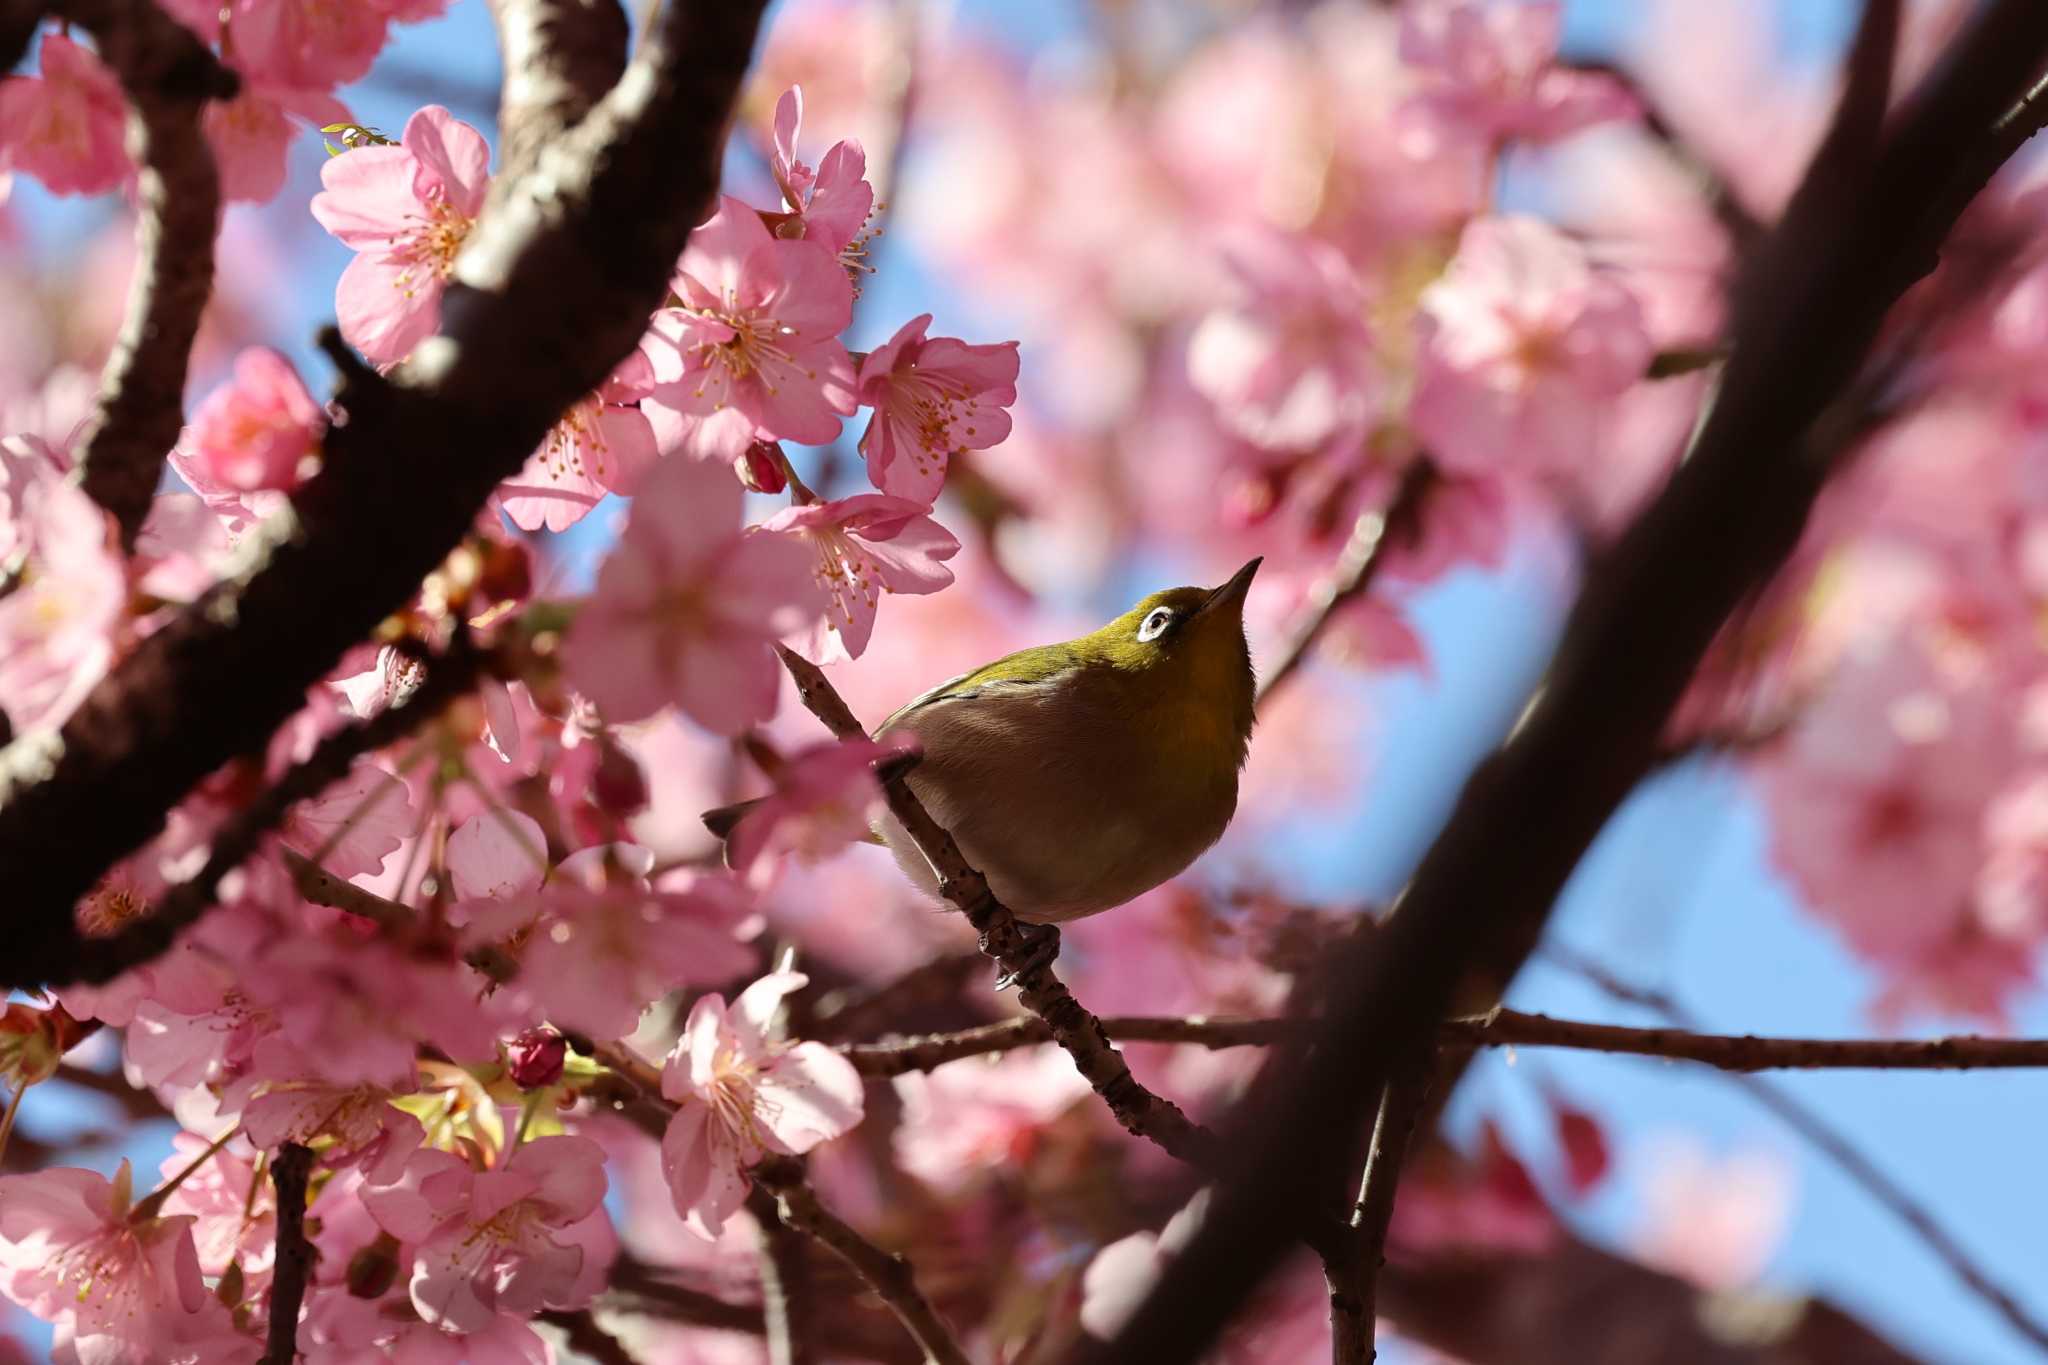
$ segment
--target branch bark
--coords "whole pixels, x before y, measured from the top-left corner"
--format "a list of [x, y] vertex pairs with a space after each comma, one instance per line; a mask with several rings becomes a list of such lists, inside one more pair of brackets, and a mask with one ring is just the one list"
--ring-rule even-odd
[[323, 471], [297, 493], [293, 524], [276, 527], [251, 568], [140, 644], [88, 698], [53, 745], [16, 744], [0, 755], [0, 864], [9, 879], [15, 932], [0, 984], [28, 987], [77, 979], [80, 947], [71, 908], [105, 870], [160, 829], [167, 811], [203, 777], [237, 754], [255, 753], [343, 652], [403, 602], [468, 529], [492, 489], [518, 468], [564, 410], [598, 384], [637, 344], [687, 236], [715, 193], [727, 120], [756, 34], [764, 0], [675, 0], [628, 73], [581, 121], [540, 153], [533, 173], [499, 180], [443, 297], [443, 330], [388, 380], [352, 366], [338, 395], [348, 420], [329, 429]]
[[894, 1313], [925, 1354], [928, 1365], [972, 1365], [970, 1360], [919, 1288], [909, 1263], [903, 1257], [884, 1252], [822, 1206], [804, 1179], [801, 1165], [790, 1158], [772, 1157], [755, 1168], [754, 1180], [774, 1197], [782, 1223], [813, 1238], [841, 1258]]
[[316, 1254], [306, 1234], [304, 1223], [313, 1152], [306, 1146], [288, 1142], [278, 1148], [269, 1167], [278, 1207], [275, 1270], [270, 1289], [269, 1318], [265, 1365], [292, 1365], [297, 1355], [296, 1338], [301, 1308]]
[[504, 75], [499, 108], [500, 177], [520, 177], [536, 165], [543, 148], [588, 114], [625, 69], [628, 35], [627, 17], [618, 0], [491, 0]]
[[1379, 932], [1340, 949], [1330, 975], [1332, 1011], [1317, 1048], [1302, 1065], [1269, 1067], [1237, 1109], [1240, 1178], [1226, 1181], [1210, 1217], [1111, 1343], [1081, 1350], [1078, 1359], [1172, 1365], [1196, 1359], [1286, 1247], [1290, 1231], [1272, 1210], [1311, 1206], [1328, 1188], [1394, 1061], [1413, 1053], [1457, 1003], [1493, 1004], [1532, 947], [1565, 880], [1601, 827], [1654, 761], [1665, 721], [1721, 624], [1791, 551], [1830, 465], [1809, 447], [1830, 406], [1851, 381], [1891, 304], [1927, 267], [1955, 219], [1936, 210], [2000, 119], [2032, 82], [2048, 49], [2048, 10], [2028, 0], [2002, 0], [1986, 8], [1881, 136], [1898, 4], [1874, 2], [1866, 9], [1838, 119], [1782, 222], [1755, 256], [1737, 300], [1734, 347], [1714, 407], [1668, 485], [1590, 577], [1546, 676], [1507, 741], [1471, 778], [1453, 814]]
[[207, 101], [233, 99], [239, 80], [187, 29], [149, 0], [62, 0], [56, 12], [90, 31], [102, 58], [119, 78], [129, 102], [128, 147], [137, 164], [136, 259], [122, 326], [106, 365], [94, 413], [78, 438], [76, 454], [86, 494], [116, 518], [124, 548], [132, 549], [152, 502], [166, 456], [180, 436], [189, 354], [214, 281], [213, 242], [221, 207], [217, 170], [200, 122]]

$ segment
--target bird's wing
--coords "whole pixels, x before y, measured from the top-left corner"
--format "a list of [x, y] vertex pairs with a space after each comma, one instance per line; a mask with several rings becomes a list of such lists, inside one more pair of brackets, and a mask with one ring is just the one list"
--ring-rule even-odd
[[875, 732], [880, 734], [891, 729], [915, 713], [937, 704], [959, 702], [991, 694], [1036, 687], [1067, 671], [1072, 661], [1055, 646], [1039, 646], [1017, 652], [943, 682], [914, 698], [889, 716]]

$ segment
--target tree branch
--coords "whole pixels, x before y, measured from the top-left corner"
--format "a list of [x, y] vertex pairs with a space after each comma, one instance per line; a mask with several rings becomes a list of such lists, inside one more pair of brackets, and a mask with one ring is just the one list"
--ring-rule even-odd
[[1654, 762], [1665, 722], [1722, 623], [1790, 554], [1832, 462], [1807, 458], [1807, 443], [1868, 352], [1885, 315], [1954, 224], [1931, 209], [2036, 76], [2048, 47], [2048, 9], [2026, 0], [1999, 0], [1985, 9], [1878, 138], [1885, 105], [1878, 68], [1888, 71], [1899, 6], [1874, 0], [1866, 9], [1837, 122], [1780, 224], [1752, 258], [1736, 303], [1733, 351], [1713, 406], [1668, 485], [1589, 576], [1550, 667], [1508, 739], [1471, 777], [1455, 810], [1378, 933], [1339, 948], [1323, 998], [1333, 1002], [1320, 1045], [1300, 1066], [1266, 1067], [1237, 1110], [1242, 1178], [1225, 1182], [1212, 1214], [1113, 1341], [1078, 1358], [1171, 1365], [1196, 1359], [1287, 1245], [1271, 1210], [1307, 1206], [1329, 1187], [1394, 1061], [1409, 1054], [1456, 1006], [1494, 1004], [1538, 938], [1559, 890], [1599, 830]]
[[727, 118], [757, 30], [763, 0], [675, 0], [628, 73], [577, 126], [542, 151], [533, 174], [499, 179], [443, 296], [443, 329], [388, 380], [352, 366], [338, 396], [348, 419], [328, 430], [322, 471], [295, 495], [296, 526], [278, 527], [249, 572], [221, 585], [134, 649], [74, 714], [55, 745], [13, 745], [0, 756], [0, 861], [12, 893], [14, 934], [0, 984], [25, 987], [79, 979], [72, 906], [114, 862], [146, 841], [195, 783], [233, 756], [255, 752], [349, 646], [405, 601], [467, 530], [493, 488], [516, 471], [564, 410], [595, 387], [637, 344], [690, 230], [715, 193]]
[[312, 1149], [295, 1142], [279, 1146], [269, 1166], [277, 1203], [275, 1269], [270, 1289], [269, 1324], [264, 1365], [292, 1365], [297, 1356], [297, 1330], [305, 1291], [316, 1255], [304, 1227], [309, 1182], [313, 1161]]
[[1377, 1286], [1382, 1269], [1396, 1196], [1410, 1141], [1427, 1093], [1427, 1074], [1419, 1065], [1399, 1067], [1384, 1089], [1350, 1224], [1355, 1234], [1355, 1258], [1348, 1279], [1340, 1279], [1325, 1262], [1332, 1304], [1333, 1365], [1361, 1365], [1376, 1358], [1375, 1335], [1378, 1303]]
[[213, 243], [220, 211], [219, 177], [200, 120], [207, 101], [233, 99], [240, 83], [190, 31], [149, 0], [62, 0], [56, 12], [90, 31], [102, 58], [119, 78], [129, 101], [128, 143], [138, 165], [136, 257], [123, 324], [105, 368], [95, 410], [78, 439], [76, 452], [86, 494], [116, 518], [124, 547], [131, 549], [150, 508], [165, 459], [180, 435], [189, 354], [213, 284]]
[[789, 1158], [772, 1156], [754, 1169], [755, 1182], [774, 1196], [782, 1223], [811, 1237], [840, 1257], [898, 1318], [923, 1351], [929, 1365], [971, 1365], [969, 1358], [918, 1287], [910, 1265], [903, 1257], [884, 1252], [822, 1206], [804, 1179], [801, 1165]]
[[[968, 864], [949, 833], [936, 823], [900, 773], [883, 784], [890, 809], [937, 873], [939, 895], [962, 913], [981, 936], [982, 950], [1016, 980], [1019, 1002], [1042, 1021], [1050, 1037], [1072, 1056], [1077, 1068], [1127, 1131], [1153, 1141], [1175, 1156], [1198, 1166], [1212, 1167], [1219, 1156], [1214, 1135], [1192, 1121], [1172, 1102], [1152, 1093], [1135, 1079], [1096, 1017], [1083, 1008], [1044, 960], [1030, 957], [1031, 944], [1010, 910], [997, 900], [982, 874]], [[787, 648], [777, 648], [805, 706], [840, 739], [866, 738], [865, 730], [817, 667]]]
[[499, 39], [504, 80], [499, 108], [500, 176], [519, 177], [534, 167], [543, 148], [584, 117], [617, 81], [626, 64], [628, 25], [620, 0], [489, 0]]
[[576, 1310], [546, 1310], [539, 1313], [537, 1318], [562, 1330], [571, 1349], [600, 1365], [638, 1365], [637, 1361], [616, 1336], [599, 1324], [588, 1309]]
[[[1774, 1070], [1943, 1070], [2048, 1068], [2048, 1040], [1961, 1035], [1927, 1039], [1827, 1039], [1708, 1034], [1681, 1028], [1647, 1028], [1568, 1020], [1501, 1007], [1482, 1015], [1444, 1021], [1437, 1041], [1447, 1047], [1553, 1047], [1695, 1062], [1731, 1072]], [[958, 1031], [838, 1046], [863, 1075], [885, 1077], [924, 1071], [967, 1057], [1003, 1052], [1053, 1041], [1045, 1022], [1034, 1017], [1023, 1017]], [[1195, 1045], [1215, 1049], [1311, 1041], [1317, 1021], [1285, 1018], [1133, 1017], [1103, 1017], [1099, 1023], [1114, 1041]]]
[[[1026, 1016], [950, 1033], [927, 1034], [868, 1043], [842, 1044], [838, 1049], [864, 1075], [883, 1077], [927, 1071], [951, 1061], [1055, 1041], [1049, 1025], [1040, 1017]], [[1114, 1042], [1188, 1043], [1214, 1049], [1274, 1043], [1291, 1038], [1306, 1040], [1308, 1027], [1301, 1021], [1282, 1019], [1248, 1019], [1195, 1017], [1104, 1017], [1097, 1022]]]
[[346, 775], [358, 758], [386, 747], [440, 714], [450, 702], [473, 686], [487, 656], [460, 642], [427, 663], [424, 679], [410, 695], [369, 719], [348, 725], [322, 739], [309, 756], [284, 773], [270, 787], [228, 819], [215, 835], [207, 861], [194, 877], [169, 889], [150, 915], [131, 921], [106, 938], [81, 938], [71, 961], [76, 978], [100, 983], [163, 952], [177, 934], [213, 904], [222, 880], [255, 853], [263, 837], [280, 823], [293, 804], [315, 796]]
[[[1730, 1078], [1828, 1158], [1881, 1205], [1906, 1225], [1951, 1272], [2023, 1337], [2048, 1351], [2048, 1326], [2035, 1319], [2022, 1304], [1989, 1274], [1923, 1204], [1883, 1171], [1860, 1148], [1818, 1112], [1761, 1076], [1737, 1075]], [[1689, 1029], [1698, 1027], [1693, 1017], [1670, 995], [1631, 984], [1579, 953], [1554, 944], [1545, 949], [1545, 957], [1586, 980], [1615, 999], [1647, 1009]], [[1936, 1041], [1966, 1045], [2008, 1042], [2017, 1047], [2035, 1046], [2016, 1040], [1961, 1039]]]
[[1427, 455], [1417, 457], [1406, 469], [1388, 508], [1361, 513], [1329, 576], [1317, 585], [1278, 662], [1258, 690], [1256, 701], [1261, 704], [1301, 666], [1337, 611], [1350, 600], [1368, 591], [1386, 562], [1389, 550], [1420, 533], [1425, 508], [1440, 479]]

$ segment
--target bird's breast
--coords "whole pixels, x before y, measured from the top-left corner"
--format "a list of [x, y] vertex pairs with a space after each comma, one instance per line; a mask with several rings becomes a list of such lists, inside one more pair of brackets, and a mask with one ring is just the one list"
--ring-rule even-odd
[[[1234, 812], [1242, 741], [1210, 730], [1209, 707], [1181, 714], [1162, 708], [1133, 708], [1119, 698], [1042, 685], [993, 689], [973, 698], [935, 703], [912, 713], [892, 728], [916, 733], [925, 755], [909, 782], [938, 822], [952, 832], [967, 859], [988, 877], [997, 896], [1024, 919], [1049, 922], [1080, 917], [1129, 901], [1180, 872], [1219, 838]], [[921, 857], [891, 821], [882, 829], [908, 873], [930, 889], [932, 878]]]

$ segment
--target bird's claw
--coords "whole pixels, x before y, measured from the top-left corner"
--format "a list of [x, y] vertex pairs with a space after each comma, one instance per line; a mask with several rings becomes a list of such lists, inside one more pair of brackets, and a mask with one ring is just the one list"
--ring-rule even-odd
[[[1050, 966], [1058, 957], [1061, 936], [1057, 926], [1049, 924], [1033, 924], [1019, 921], [1015, 926], [1017, 936], [1022, 942], [1022, 952], [1003, 959], [1004, 969], [998, 975], [995, 985], [996, 991], [1001, 992], [1015, 985], [1024, 977]], [[987, 935], [982, 936], [983, 951], [988, 949]]]

